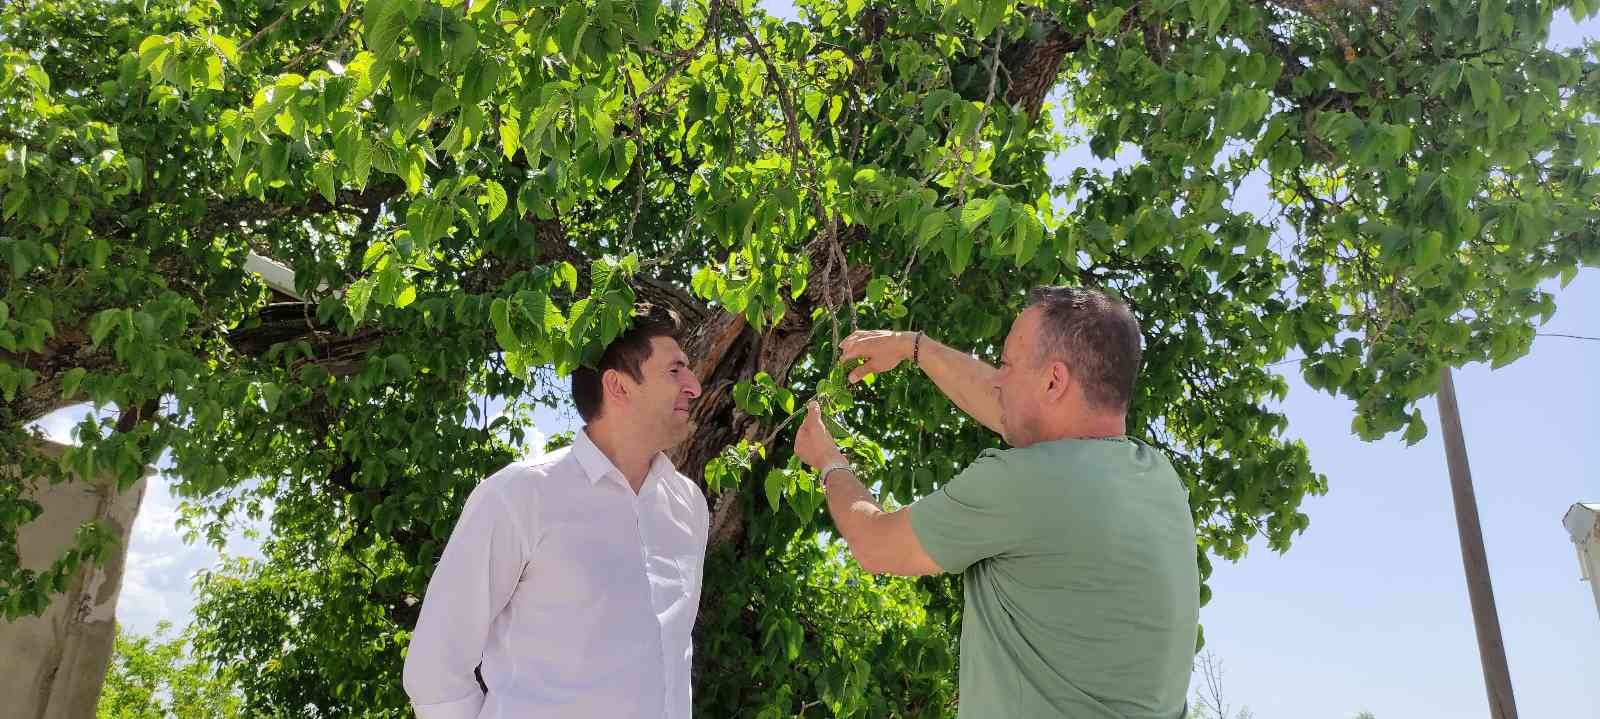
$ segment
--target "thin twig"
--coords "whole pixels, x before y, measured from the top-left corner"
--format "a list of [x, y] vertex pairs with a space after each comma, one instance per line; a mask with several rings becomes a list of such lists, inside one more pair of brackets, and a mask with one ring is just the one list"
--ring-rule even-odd
[[326, 45], [345, 25], [351, 16], [356, 5], [355, 0], [349, 0], [345, 9], [336, 21], [333, 27], [314, 45], [301, 53], [287, 63], [286, 68], [294, 68], [317, 52], [321, 51]]
[[[852, 332], [857, 331], [857, 315], [854, 294], [850, 285], [851, 281], [851, 274], [847, 257], [838, 240], [838, 228], [840, 221], [839, 212], [834, 212], [829, 230], [829, 236], [832, 252], [837, 255], [844, 286], [844, 297], [849, 310], [850, 325]], [[834, 341], [835, 347], [839, 344], [837, 328], [835, 324]]]
[[[723, 6], [721, 0], [712, 0], [710, 10], [704, 32], [695, 45], [679, 54], [676, 63], [660, 78], [637, 96], [625, 114], [636, 115], [643, 102], [662, 88], [698, 56], [701, 50], [709, 40], [718, 24], [719, 16]], [[657, 55], [665, 55], [657, 51]]]
[[637, 165], [638, 175], [633, 202], [632, 211], [628, 219], [622, 243], [621, 243], [624, 254], [632, 242], [636, 220], [641, 210], [645, 184], [646, 184], [644, 166], [643, 162]]
[[826, 246], [823, 251], [830, 253], [822, 290], [833, 319], [834, 345], [838, 344], [837, 307], [833, 296], [832, 277], [835, 260], [840, 263], [845, 284], [845, 296], [852, 310], [851, 322], [854, 323], [854, 301], [849, 286], [849, 273], [847, 261], [838, 243], [838, 218], [837, 213], [830, 219], [817, 189], [820, 185], [814, 160], [809, 147], [801, 141], [791, 93], [767, 51], [742, 15], [739, 24], [743, 34], [765, 66], [768, 76], [778, 91], [778, 98], [785, 122], [787, 140], [791, 157], [791, 173], [794, 167], [793, 156], [798, 154], [804, 158], [808, 177], [807, 192], [812, 201], [819, 228], [826, 232]]
[[804, 157], [812, 185], [808, 187], [808, 192], [812, 197], [819, 227], [826, 226], [829, 222], [816, 189], [817, 181], [815, 165], [809, 146], [802, 143], [799, 136], [797, 119], [789, 89], [767, 51], [748, 24], [743, 16], [739, 16], [739, 23], [741, 31], [763, 63], [770, 79], [778, 90], [778, 97], [785, 121], [787, 141], [790, 147], [790, 155], [799, 154]]
[[978, 162], [978, 137], [993, 103], [999, 71], [1001, 66], [1001, 49], [1004, 32], [997, 32], [995, 38], [990, 81], [988, 85], [986, 99], [978, 120], [970, 132], [967, 144], [973, 154], [972, 162], [964, 164], [962, 174], [958, 178], [955, 190], [958, 202], [965, 205], [965, 182], [972, 174], [972, 167]]
[[293, 11], [286, 12], [271, 23], [260, 30], [248, 39], [238, 47], [238, 52], [243, 53], [263, 38], [268, 33], [284, 22]]

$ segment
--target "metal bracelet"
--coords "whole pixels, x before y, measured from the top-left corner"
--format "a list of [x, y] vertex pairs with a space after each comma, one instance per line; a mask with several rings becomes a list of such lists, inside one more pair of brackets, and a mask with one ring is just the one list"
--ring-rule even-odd
[[836, 463], [830, 464], [822, 469], [819, 475], [819, 484], [826, 493], [827, 487], [827, 482], [828, 478], [832, 472], [840, 470], [847, 470], [853, 474], [857, 473], [855, 468], [851, 464], [847, 463]]

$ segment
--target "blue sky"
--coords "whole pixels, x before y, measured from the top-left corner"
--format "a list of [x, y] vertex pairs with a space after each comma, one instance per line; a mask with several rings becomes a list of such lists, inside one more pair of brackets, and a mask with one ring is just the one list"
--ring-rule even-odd
[[[1397, 437], [1373, 443], [1360, 442], [1348, 432], [1354, 404], [1312, 391], [1290, 374], [1291, 392], [1281, 407], [1290, 420], [1289, 434], [1307, 442], [1314, 465], [1329, 477], [1329, 494], [1304, 503], [1312, 524], [1285, 555], [1257, 546], [1241, 563], [1217, 563], [1212, 581], [1214, 599], [1201, 611], [1209, 647], [1225, 664], [1224, 686], [1232, 703], [1248, 705], [1258, 718], [1346, 719], [1365, 707], [1381, 719], [1488, 715], [1435, 404], [1421, 404], [1431, 432], [1421, 443], [1409, 448]], [[1508, 660], [1522, 716], [1600, 716], [1600, 618], [1561, 520], [1572, 502], [1600, 500], [1599, 385], [1590, 369], [1600, 361], [1600, 343], [1540, 336], [1527, 357], [1498, 371], [1474, 364], [1456, 372], [1457, 392]], [[1557, 296], [1558, 313], [1540, 331], [1600, 336], [1600, 271], [1589, 269]]]
[[[1436, 406], [1431, 400], [1420, 405], [1431, 431], [1424, 441], [1409, 448], [1397, 437], [1373, 443], [1360, 442], [1348, 431], [1354, 403], [1310, 390], [1294, 372], [1286, 372], [1292, 389], [1281, 408], [1290, 420], [1289, 435], [1305, 440], [1315, 467], [1329, 477], [1329, 494], [1304, 503], [1312, 524], [1285, 555], [1259, 545], [1238, 564], [1218, 563], [1212, 581], [1215, 599], [1201, 612], [1210, 650], [1224, 663], [1224, 689], [1231, 704], [1248, 705], [1259, 718], [1345, 719], [1366, 708], [1380, 719], [1487, 716], [1487, 702], [1463, 571]], [[1540, 336], [1528, 356], [1499, 371], [1473, 364], [1456, 372], [1458, 397], [1514, 691], [1522, 716], [1600, 716], [1600, 622], [1561, 518], [1573, 502], [1600, 500], [1600, 384], [1589, 369], [1600, 362], [1600, 342]], [[1564, 289], [1550, 283], [1559, 310], [1540, 332], [1600, 336], [1600, 272], [1590, 267]], [[1600, 36], [1600, 20], [1575, 24], [1563, 13], [1552, 32], [1551, 45], [1569, 48]], [[1234, 202], [1261, 208], [1266, 199], [1241, 193]]]
[[[1347, 718], [1365, 707], [1381, 718], [1486, 716], [1486, 701], [1461, 559], [1435, 404], [1422, 404], [1430, 435], [1414, 448], [1396, 437], [1367, 445], [1349, 434], [1352, 403], [1312, 391], [1292, 374], [1290, 396], [1283, 404], [1292, 436], [1306, 440], [1314, 465], [1328, 476], [1328, 495], [1305, 501], [1311, 527], [1281, 556], [1260, 545], [1238, 564], [1218, 564], [1212, 579], [1214, 598], [1201, 612], [1209, 648], [1224, 662], [1224, 686], [1235, 705], [1250, 705], [1257, 717]], [[1600, 424], [1600, 385], [1588, 370], [1600, 361], [1600, 342], [1540, 336], [1526, 358], [1498, 370], [1472, 364], [1456, 373], [1456, 387], [1512, 680], [1523, 716], [1598, 716], [1600, 706], [1600, 624], [1593, 596], [1578, 577], [1578, 561], [1561, 519], [1570, 505], [1600, 499], [1600, 446], [1593, 441]], [[1588, 268], [1565, 290], [1557, 291], [1557, 313], [1541, 331], [1600, 336], [1600, 272]]]
[[[1285, 365], [1292, 391], [1281, 407], [1290, 419], [1289, 434], [1308, 443], [1315, 466], [1329, 477], [1330, 494], [1305, 502], [1312, 525], [1283, 556], [1258, 546], [1239, 564], [1218, 563], [1212, 581], [1215, 599], [1201, 611], [1210, 649], [1223, 663], [1227, 701], [1249, 706], [1259, 719], [1346, 719], [1366, 708], [1380, 719], [1483, 716], [1487, 711], [1434, 403], [1420, 405], [1432, 431], [1424, 441], [1408, 449], [1398, 438], [1366, 444], [1349, 434], [1352, 403], [1312, 391]], [[1515, 690], [1523, 716], [1600, 716], [1600, 620], [1560, 518], [1573, 502], [1600, 500], [1600, 386], [1589, 368], [1600, 364], [1600, 343], [1540, 336], [1527, 357], [1499, 371], [1475, 364], [1457, 372], [1457, 384], [1486, 543]], [[182, 626], [191, 618], [190, 576], [217, 559], [209, 547], [185, 545], [173, 528], [177, 505], [163, 477], [155, 477], [135, 526], [118, 618], [131, 629], [147, 633], [162, 619]], [[1600, 336], [1600, 270], [1585, 269], [1567, 289], [1555, 289], [1558, 311], [1541, 332]], [[1600, 35], [1600, 21], [1575, 25], [1563, 16], [1551, 44], [1567, 47]], [[535, 417], [546, 432], [571, 428], [572, 415], [542, 411]], [[49, 433], [63, 438], [75, 412], [63, 412], [42, 422]], [[1264, 206], [1258, 187], [1245, 187], [1234, 199], [1243, 206]], [[255, 556], [256, 542], [235, 535], [228, 552]], [[1054, 163], [1063, 172], [1080, 156], [1074, 153]]]

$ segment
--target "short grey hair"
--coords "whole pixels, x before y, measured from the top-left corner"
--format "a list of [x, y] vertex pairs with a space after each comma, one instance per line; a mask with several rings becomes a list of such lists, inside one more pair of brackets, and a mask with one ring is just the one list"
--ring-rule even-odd
[[1142, 355], [1140, 326], [1127, 305], [1122, 301], [1101, 291], [1077, 287], [1047, 286], [1035, 288], [1027, 296], [1027, 306], [1041, 309], [1039, 362], [1060, 360], [1083, 386], [1088, 402], [1103, 409], [1126, 412], [1130, 406]]

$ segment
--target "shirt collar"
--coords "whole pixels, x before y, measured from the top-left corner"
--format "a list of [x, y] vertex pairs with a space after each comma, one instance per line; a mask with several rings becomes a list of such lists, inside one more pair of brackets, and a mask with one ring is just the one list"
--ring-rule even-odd
[[[586, 429], [578, 429], [572, 447], [572, 453], [592, 485], [607, 476], [614, 476], [618, 479], [625, 481], [624, 477], [611, 460], [599, 448], [588, 435]], [[675, 468], [664, 452], [656, 452], [646, 477], [660, 477], [675, 472]]]

